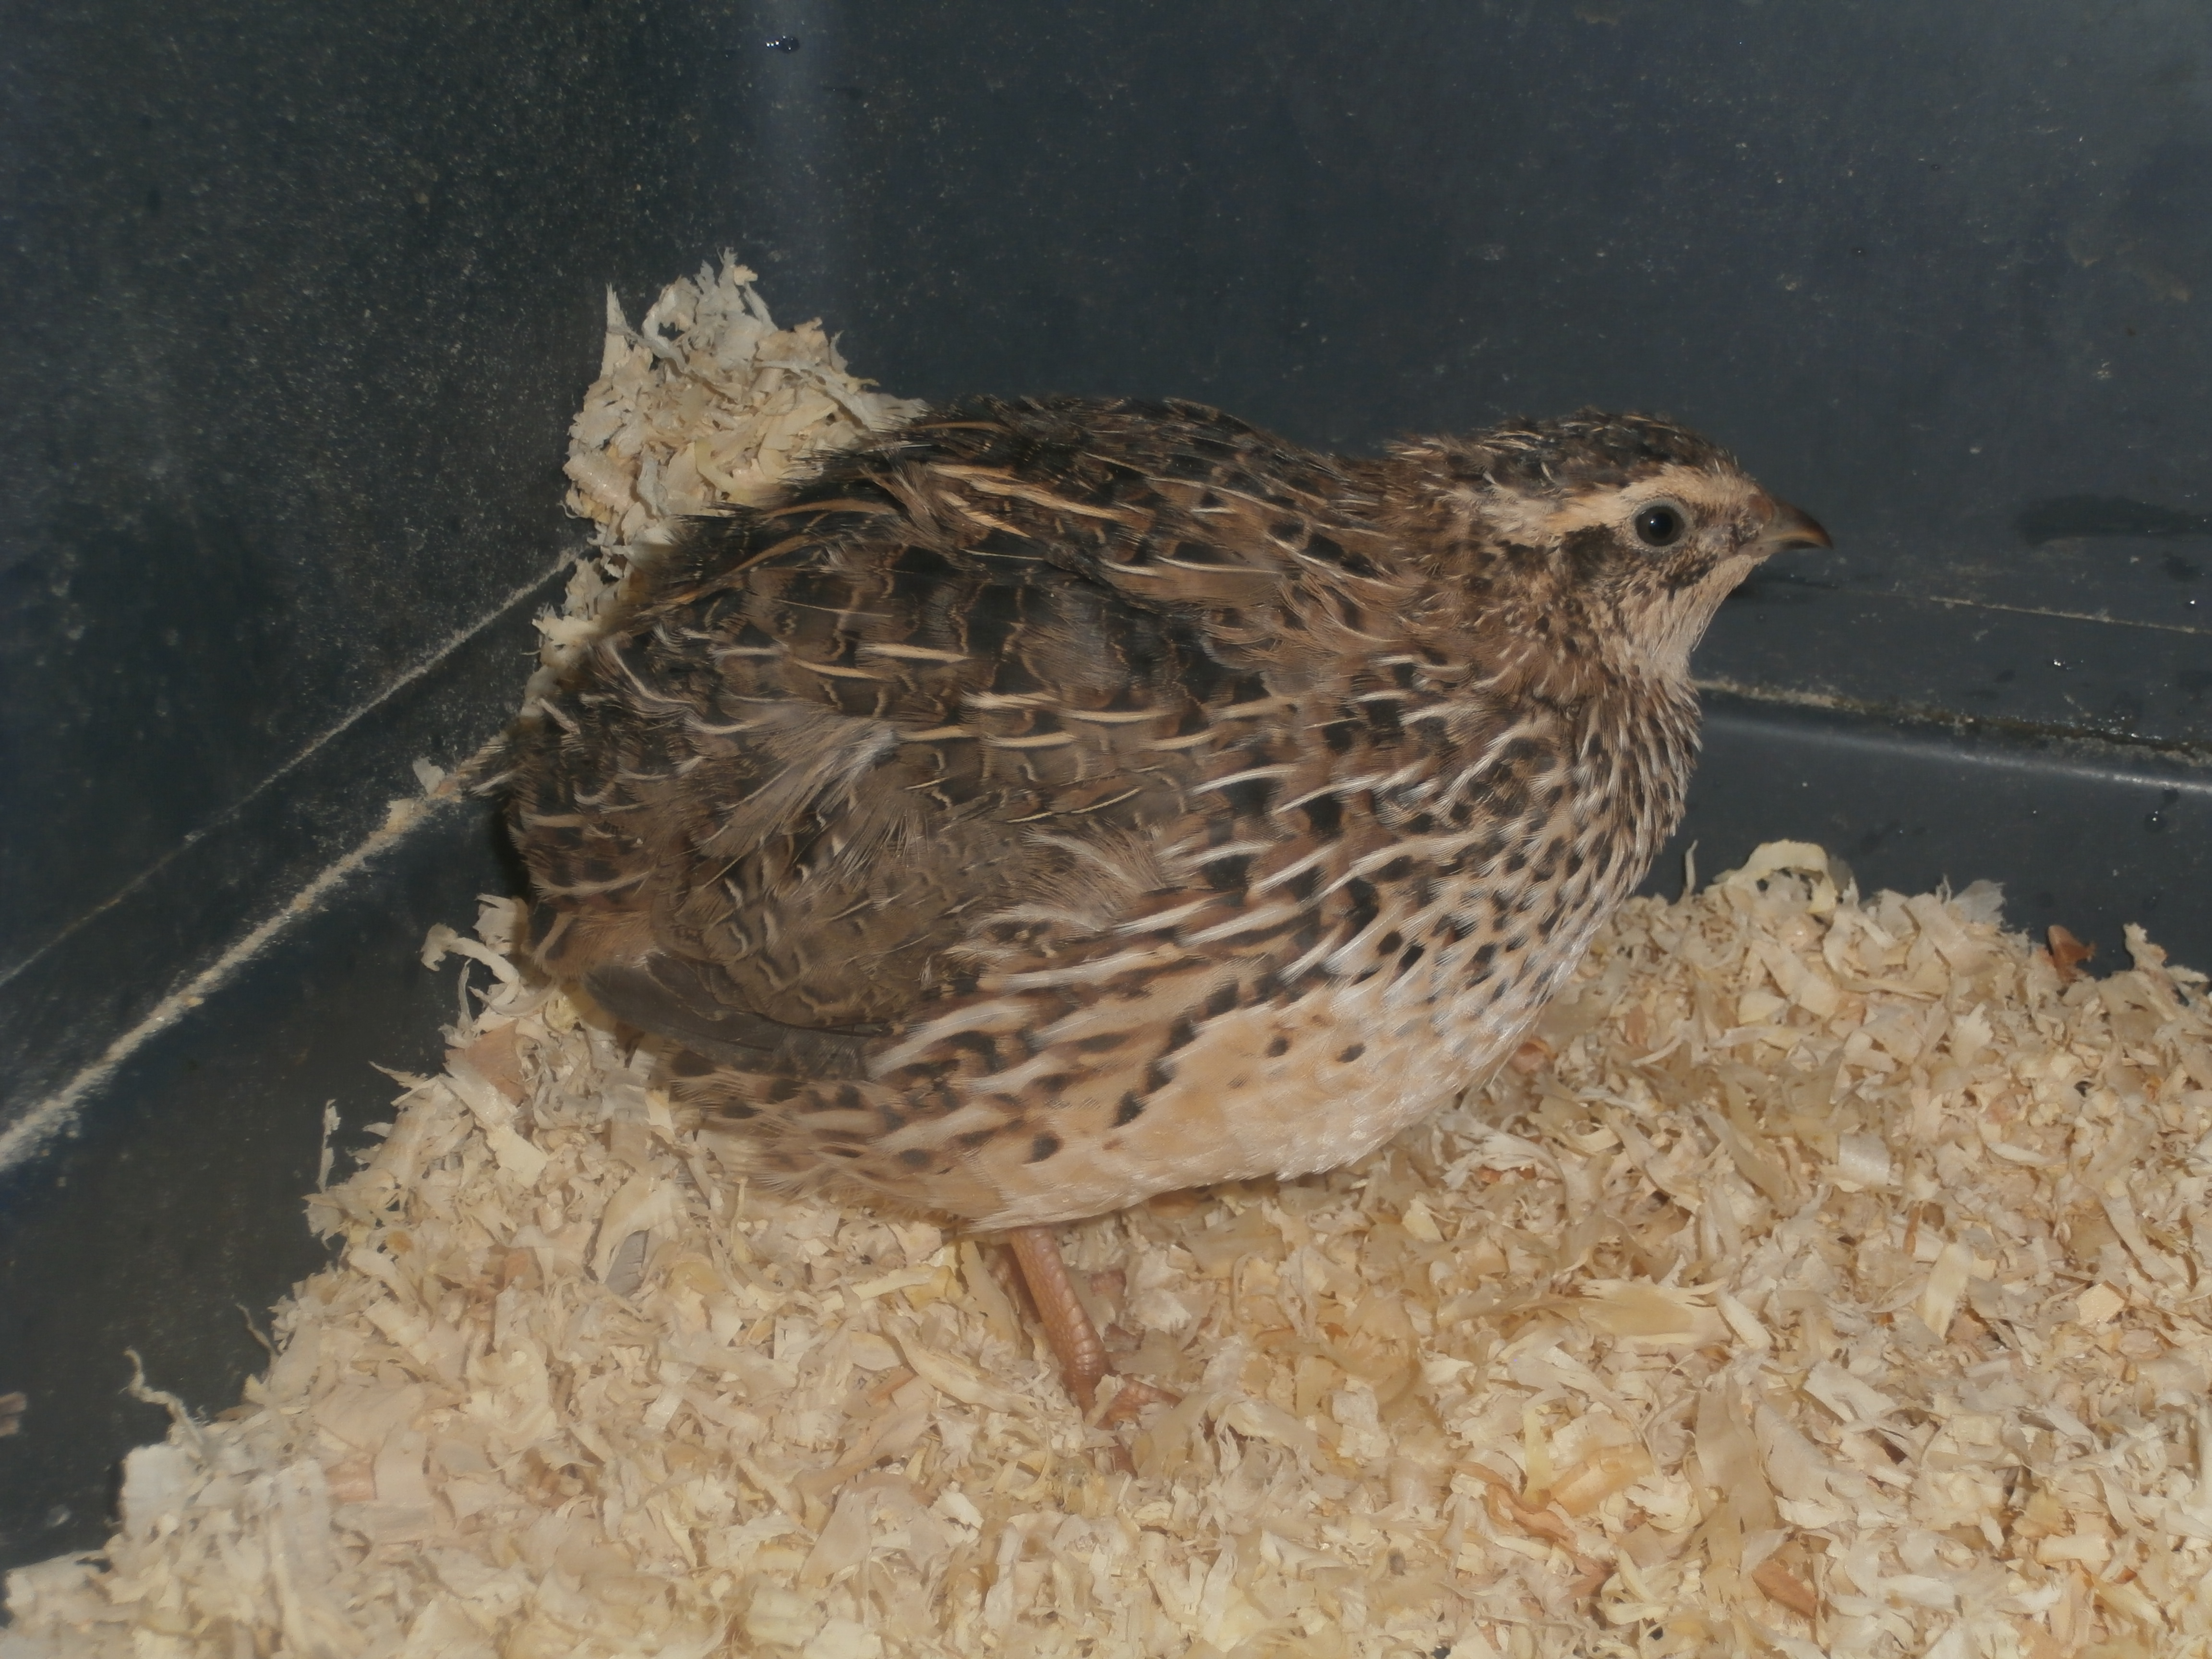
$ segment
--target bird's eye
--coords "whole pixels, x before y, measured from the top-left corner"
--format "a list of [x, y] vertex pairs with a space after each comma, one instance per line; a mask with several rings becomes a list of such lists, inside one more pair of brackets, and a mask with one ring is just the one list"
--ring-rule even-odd
[[1644, 507], [1634, 516], [1633, 526], [1638, 538], [1646, 545], [1656, 549], [1672, 546], [1681, 538], [1687, 526], [1684, 513], [1671, 503], [1659, 502]]

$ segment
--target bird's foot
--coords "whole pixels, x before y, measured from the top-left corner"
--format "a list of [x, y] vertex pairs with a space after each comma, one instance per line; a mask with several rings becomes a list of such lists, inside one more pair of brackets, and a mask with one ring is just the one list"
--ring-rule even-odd
[[1117, 1374], [1118, 1386], [1103, 1407], [1096, 1411], [1095, 1425], [1109, 1429], [1125, 1422], [1135, 1420], [1143, 1407], [1155, 1403], [1178, 1404], [1182, 1396], [1144, 1380]]

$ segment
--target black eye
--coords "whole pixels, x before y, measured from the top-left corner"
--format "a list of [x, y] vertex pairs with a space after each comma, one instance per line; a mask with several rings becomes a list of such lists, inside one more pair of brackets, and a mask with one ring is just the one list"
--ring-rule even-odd
[[1686, 528], [1686, 518], [1680, 509], [1668, 503], [1656, 503], [1642, 508], [1632, 520], [1636, 532], [1642, 543], [1655, 549], [1672, 546], [1681, 538]]

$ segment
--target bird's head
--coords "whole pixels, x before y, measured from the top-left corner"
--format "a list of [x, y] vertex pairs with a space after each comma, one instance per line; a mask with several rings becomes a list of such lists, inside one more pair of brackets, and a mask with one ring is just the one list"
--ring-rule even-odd
[[1831, 547], [1827, 533], [1807, 514], [1765, 493], [1728, 453], [1685, 428], [1660, 419], [1583, 410], [1560, 420], [1510, 422], [1472, 436], [1410, 446], [1405, 455], [1421, 459], [1483, 556], [1470, 574], [1508, 611], [1566, 605], [1591, 614], [1645, 671], [1679, 676], [1721, 600], [1768, 556], [1788, 547]]

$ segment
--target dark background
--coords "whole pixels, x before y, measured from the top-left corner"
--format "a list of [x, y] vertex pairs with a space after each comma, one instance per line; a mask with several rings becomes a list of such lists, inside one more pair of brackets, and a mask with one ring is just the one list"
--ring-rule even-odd
[[[1826, 841], [1872, 885], [2006, 880], [2021, 926], [2063, 921], [2113, 955], [2131, 918], [2212, 966], [2203, 890], [2212, 814], [2207, 306], [2212, 306], [2212, 12], [2175, 0], [1759, 4], [1723, 0], [1446, 4], [805, 3], [678, 4], [0, 3], [0, 1133], [24, 1116], [379, 823], [420, 755], [450, 764], [499, 727], [527, 665], [530, 618], [584, 537], [559, 511], [564, 426], [596, 368], [605, 284], [637, 315], [664, 281], [733, 247], [786, 322], [821, 314], [858, 368], [904, 395], [1052, 391], [1194, 396], [1329, 447], [1593, 403], [1667, 411], [1711, 432], [1835, 532], [1837, 554], [1792, 556], [1725, 609], [1698, 667], [1719, 690], [1690, 830], [1709, 872], [1776, 835]], [[161, 1420], [116, 1395], [135, 1343], [158, 1382], [219, 1409], [259, 1356], [234, 1304], [260, 1310], [319, 1259], [298, 1220], [325, 1098], [363, 1122], [390, 1091], [366, 1063], [426, 1064], [453, 992], [412, 963], [422, 928], [511, 881], [479, 809], [440, 814], [91, 1091], [69, 1137], [0, 1174], [0, 1387], [32, 1394], [22, 1434], [0, 1442], [0, 1561], [98, 1542], [113, 1458]]]

